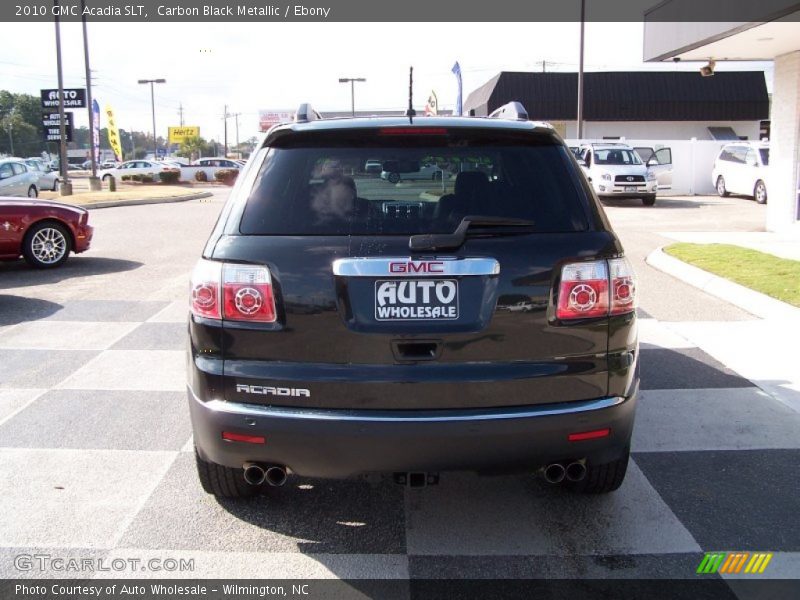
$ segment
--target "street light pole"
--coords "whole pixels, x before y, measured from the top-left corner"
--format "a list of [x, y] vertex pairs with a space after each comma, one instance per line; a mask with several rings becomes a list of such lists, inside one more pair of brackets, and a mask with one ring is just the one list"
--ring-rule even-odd
[[366, 78], [339, 78], [339, 83], [350, 83], [351, 87], [351, 114], [354, 118], [355, 114], [354, 91], [354, 82], [366, 82]]
[[89, 129], [91, 148], [91, 176], [89, 179], [89, 187], [91, 191], [97, 191], [101, 189], [100, 181], [97, 176], [97, 158], [94, 143], [96, 133], [99, 137], [99, 132], [95, 132], [92, 92], [91, 76], [88, 45], [87, 27], [85, 5], [85, 0], [81, 0], [82, 26], [84, 49], [85, 72], [87, 93], [87, 106], [89, 118]]
[[585, 18], [585, 0], [581, 0], [580, 32], [579, 55], [578, 90], [577, 109], [577, 137], [579, 141], [583, 139], [583, 118], [584, 96], [583, 90], [584, 86], [584, 40]]
[[153, 134], [153, 138], [154, 160], [158, 160], [157, 149], [156, 122], [155, 116], [154, 97], [154, 84], [166, 83], [166, 80], [162, 78], [156, 79], [142, 79], [138, 80], [138, 84], [150, 84], [151, 92], [151, 108], [152, 112]]
[[56, 10], [55, 17], [55, 32], [57, 67], [59, 112], [59, 133], [60, 137], [59, 146], [59, 162], [61, 182], [60, 187], [60, 192], [62, 196], [67, 196], [72, 195], [72, 185], [69, 179], [67, 165], [67, 158], [65, 113], [63, 99], [63, 78], [60, 31], [60, 21], [58, 9], [59, 5], [59, 0], [54, 0], [54, 6]]

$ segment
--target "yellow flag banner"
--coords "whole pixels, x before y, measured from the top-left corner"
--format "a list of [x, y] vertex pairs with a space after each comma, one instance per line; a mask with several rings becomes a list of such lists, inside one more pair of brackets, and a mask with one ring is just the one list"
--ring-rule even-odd
[[120, 137], [119, 132], [112, 109], [110, 105], [106, 105], [104, 110], [105, 110], [107, 121], [108, 141], [118, 161], [122, 161], [123, 157]]

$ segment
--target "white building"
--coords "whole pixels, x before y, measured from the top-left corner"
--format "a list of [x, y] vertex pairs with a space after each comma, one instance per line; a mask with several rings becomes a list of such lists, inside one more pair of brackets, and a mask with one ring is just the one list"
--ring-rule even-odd
[[[584, 75], [584, 139], [616, 139], [713, 140], [760, 139], [761, 121], [769, 118], [769, 99], [763, 72], [757, 71], [720, 73], [714, 77], [703, 77], [697, 72], [644, 71], [640, 72], [591, 72]], [[501, 72], [469, 95], [465, 103], [465, 113], [484, 116], [506, 103], [515, 100], [524, 104], [531, 120], [549, 121], [564, 138], [577, 138], [577, 73]]]
[[[684, 23], [676, 22], [675, 15], [693, 15], [696, 7], [696, 0], [665, 0], [645, 14], [644, 57], [649, 61], [693, 60], [697, 61], [750, 60], [774, 60], [774, 74], [770, 136], [769, 197], [767, 208], [767, 228], [772, 231], [796, 232], [800, 237], [800, 21], [798, 3], [788, 0], [749, 4], [751, 11], [763, 11], [756, 20], [751, 13], [747, 22], [706, 22]], [[705, 79], [715, 79], [723, 73], [719, 73]]]

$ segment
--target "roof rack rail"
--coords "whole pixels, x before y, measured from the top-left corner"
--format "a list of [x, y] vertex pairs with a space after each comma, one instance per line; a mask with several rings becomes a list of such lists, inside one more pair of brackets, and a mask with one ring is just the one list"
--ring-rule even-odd
[[294, 122], [307, 122], [317, 120], [322, 120], [322, 116], [312, 107], [310, 103], [301, 103], [294, 116]]
[[512, 101], [498, 108], [489, 115], [489, 118], [499, 118], [513, 120], [529, 120], [528, 112], [520, 102], [516, 101]]

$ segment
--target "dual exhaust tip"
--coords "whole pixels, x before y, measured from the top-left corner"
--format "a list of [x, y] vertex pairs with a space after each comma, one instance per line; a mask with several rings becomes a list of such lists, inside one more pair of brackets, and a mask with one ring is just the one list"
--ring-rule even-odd
[[586, 467], [584, 463], [579, 461], [574, 461], [566, 464], [558, 463], [553, 463], [545, 467], [543, 471], [544, 478], [548, 483], [555, 484], [561, 483], [565, 480], [572, 482], [580, 481], [586, 477]]
[[248, 462], [243, 464], [243, 475], [246, 482], [251, 485], [256, 486], [266, 483], [273, 487], [279, 487], [284, 485], [288, 479], [288, 475], [285, 467], [276, 465], [269, 465], [265, 466], [257, 463]]

